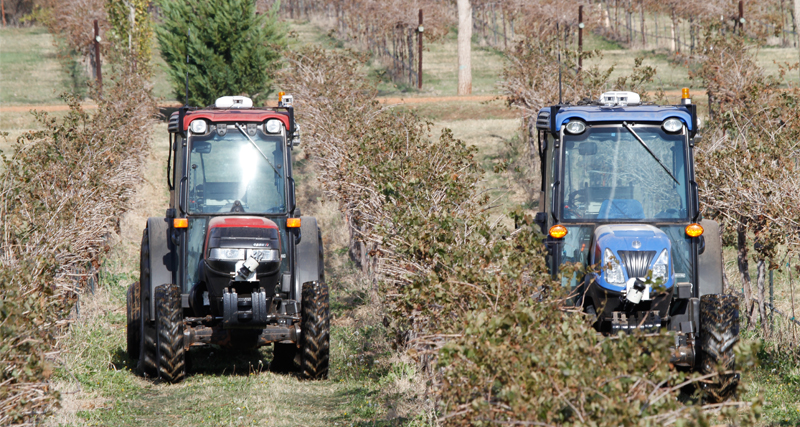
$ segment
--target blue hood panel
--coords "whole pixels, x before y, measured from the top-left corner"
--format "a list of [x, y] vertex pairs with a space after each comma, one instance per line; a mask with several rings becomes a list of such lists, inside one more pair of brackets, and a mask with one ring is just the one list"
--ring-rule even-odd
[[[612, 225], [603, 225], [596, 228], [594, 234], [595, 249], [592, 253], [591, 264], [602, 264], [604, 254], [606, 247], [612, 251], [617, 260], [621, 259], [618, 251], [655, 251], [655, 255], [650, 263], [650, 269], [665, 248], [669, 256], [668, 277], [664, 286], [668, 289], [674, 284], [674, 278], [671, 251], [671, 243], [668, 236], [661, 230], [653, 226], [641, 224], [614, 224]], [[620, 293], [626, 289], [625, 285], [611, 284], [605, 281], [605, 273], [601, 273], [595, 277], [599, 285], [606, 289]], [[623, 267], [626, 283], [629, 278], [627, 270]]]

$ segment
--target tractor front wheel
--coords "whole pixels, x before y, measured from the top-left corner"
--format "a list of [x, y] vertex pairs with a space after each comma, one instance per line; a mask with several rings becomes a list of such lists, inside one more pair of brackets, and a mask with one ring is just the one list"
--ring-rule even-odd
[[184, 337], [183, 318], [181, 304], [181, 293], [179, 287], [173, 284], [166, 284], [157, 287], [155, 291], [155, 304], [156, 318], [158, 375], [161, 380], [170, 383], [176, 383], [182, 381], [185, 377], [186, 358], [184, 346]]
[[141, 330], [141, 300], [140, 285], [138, 281], [129, 286], [126, 297], [127, 317], [127, 353], [130, 359], [135, 359], [139, 357], [140, 350]]
[[311, 379], [327, 379], [329, 364], [330, 316], [328, 286], [323, 282], [304, 282], [302, 292], [302, 308], [301, 367], [304, 377]]
[[710, 294], [701, 296], [700, 303], [700, 333], [698, 339], [699, 370], [703, 374], [717, 374], [700, 383], [704, 401], [711, 403], [719, 403], [724, 401], [734, 394], [737, 388], [740, 375], [735, 372], [734, 347], [739, 338], [739, 321], [738, 298], [732, 295]]

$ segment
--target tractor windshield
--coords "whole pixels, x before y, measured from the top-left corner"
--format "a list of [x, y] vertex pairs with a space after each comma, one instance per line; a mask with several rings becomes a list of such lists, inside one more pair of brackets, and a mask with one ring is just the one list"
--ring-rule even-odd
[[685, 133], [669, 134], [658, 125], [638, 125], [628, 128], [618, 125], [589, 125], [581, 135], [564, 134], [563, 175], [562, 185], [563, 217], [565, 221], [599, 221], [679, 219], [688, 219], [687, 204], [686, 138]]
[[246, 128], [242, 126], [228, 125], [226, 132], [211, 131], [206, 135], [189, 137], [191, 146], [188, 167], [188, 212], [196, 214], [237, 212], [246, 213], [281, 213], [286, 211], [285, 185], [284, 148], [285, 142], [282, 136], [265, 134], [260, 129]]

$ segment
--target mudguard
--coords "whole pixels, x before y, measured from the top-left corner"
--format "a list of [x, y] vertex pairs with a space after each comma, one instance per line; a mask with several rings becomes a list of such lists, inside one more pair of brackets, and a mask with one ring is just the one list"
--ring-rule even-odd
[[296, 271], [294, 285], [292, 292], [291, 298], [300, 301], [302, 293], [302, 287], [303, 283], [317, 281], [324, 281], [324, 273], [322, 269], [322, 244], [320, 240], [320, 232], [318, 227], [316, 218], [303, 216], [301, 219], [301, 226], [300, 228], [301, 238], [300, 242], [296, 245]]
[[155, 322], [155, 298], [151, 297], [155, 294], [155, 288], [163, 284], [175, 283], [172, 272], [176, 269], [173, 254], [171, 240], [169, 235], [170, 231], [169, 223], [167, 218], [153, 217], [148, 218], [147, 228], [149, 247], [150, 284], [141, 284], [142, 288], [142, 298], [141, 302], [144, 309], [148, 311], [145, 318]]
[[717, 222], [703, 219], [700, 223], [704, 230], [703, 237], [705, 241], [705, 249], [703, 253], [698, 255], [698, 292], [697, 297], [712, 294], [722, 294], [724, 291], [724, 286], [722, 270], [722, 252], [720, 234], [720, 228]]

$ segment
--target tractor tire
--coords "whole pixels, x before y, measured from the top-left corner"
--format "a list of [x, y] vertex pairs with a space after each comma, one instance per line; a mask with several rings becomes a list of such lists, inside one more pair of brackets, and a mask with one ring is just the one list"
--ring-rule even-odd
[[170, 383], [177, 383], [185, 379], [186, 369], [186, 356], [184, 346], [184, 330], [180, 288], [173, 284], [167, 284], [156, 287], [155, 294], [157, 345], [158, 377], [163, 381]]
[[135, 282], [129, 286], [126, 297], [127, 317], [127, 355], [133, 361], [139, 357], [141, 336], [141, 295], [139, 282]]
[[303, 375], [309, 379], [327, 379], [329, 367], [330, 337], [330, 313], [328, 287], [324, 282], [307, 282], [303, 284], [302, 294], [301, 353], [300, 362]]
[[735, 393], [739, 382], [740, 375], [735, 372], [734, 346], [739, 339], [739, 321], [738, 298], [732, 295], [710, 294], [700, 297], [700, 332], [697, 340], [698, 345], [699, 370], [703, 375], [716, 373], [717, 375], [709, 378], [700, 383], [704, 401], [711, 403], [720, 403], [726, 400]]

